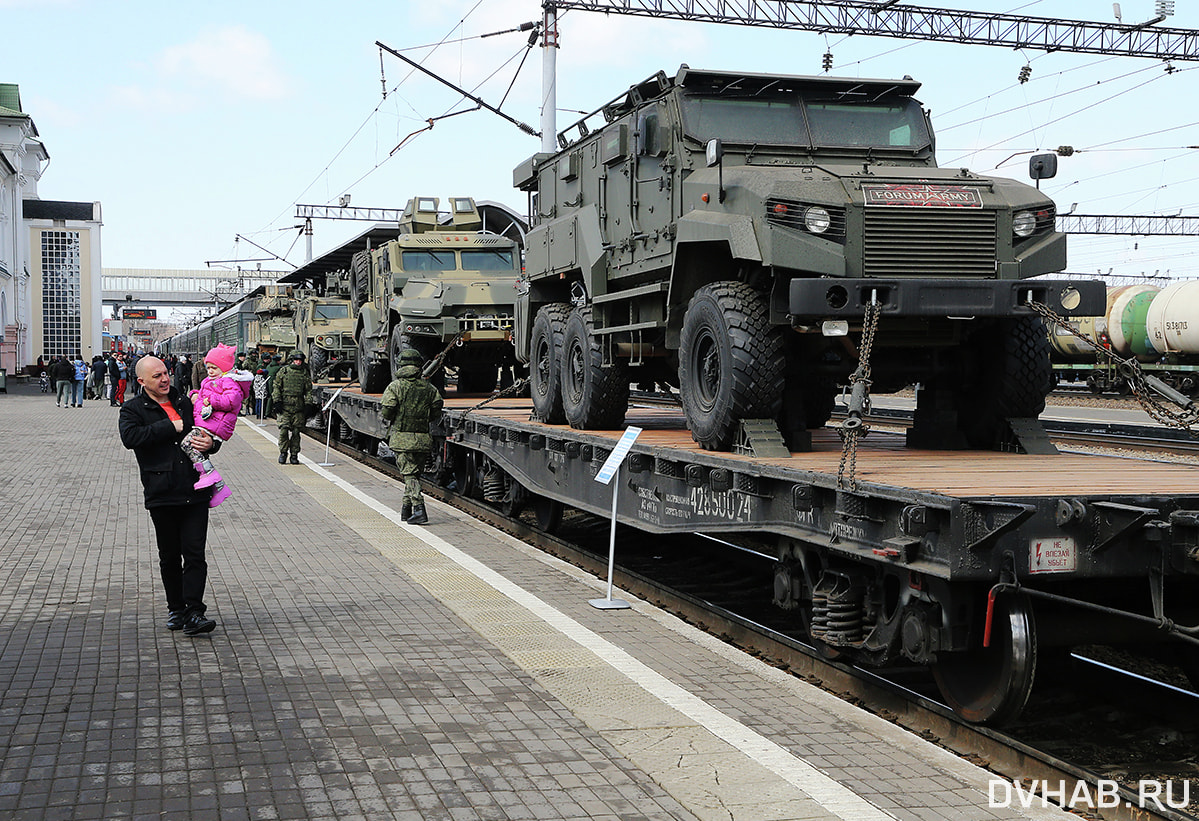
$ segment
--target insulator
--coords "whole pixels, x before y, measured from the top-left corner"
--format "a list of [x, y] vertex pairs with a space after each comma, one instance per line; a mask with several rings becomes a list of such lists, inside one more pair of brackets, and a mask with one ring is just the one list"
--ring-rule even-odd
[[1156, 16], [1164, 17], [1173, 16], [1175, 9], [1175, 4], [1174, 0], [1156, 0], [1155, 5], [1155, 10]]
[[1055, 153], [1060, 156], [1065, 157], [1072, 156], [1075, 152], [1074, 146], [1063, 145], [1065, 146], [1060, 146], [1055, 149]]
[[827, 52], [823, 55], [822, 62], [823, 69], [826, 73], [831, 70], [833, 66], [833, 56], [831, 52]]
[[1031, 74], [1031, 66], [1027, 64], [1020, 69], [1018, 81], [1021, 85], [1029, 81]]

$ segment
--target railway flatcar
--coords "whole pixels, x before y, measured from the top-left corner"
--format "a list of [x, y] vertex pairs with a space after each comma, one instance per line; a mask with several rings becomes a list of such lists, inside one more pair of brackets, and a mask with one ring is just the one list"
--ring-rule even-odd
[[1093, 393], [1128, 394], [1131, 388], [1127, 378], [1117, 366], [1116, 360], [1136, 360], [1144, 372], [1157, 377], [1173, 388], [1189, 395], [1199, 393], [1199, 279], [1175, 283], [1165, 288], [1145, 284], [1108, 288], [1106, 313], [1102, 316], [1077, 318], [1069, 321], [1073, 330], [1111, 352], [1111, 357], [1098, 353], [1092, 345], [1065, 329], [1056, 327], [1050, 334], [1054, 375], [1057, 382], [1084, 382]]
[[[615, 516], [621, 523], [652, 533], [732, 534], [758, 542], [759, 552], [775, 556], [773, 587], [760, 595], [788, 614], [822, 652], [865, 666], [927, 665], [948, 705], [968, 721], [998, 725], [1017, 717], [1027, 702], [1040, 664], [1079, 645], [1156, 645], [1199, 683], [1199, 467], [1098, 456], [911, 449], [899, 435], [874, 434], [857, 446], [853, 481], [845, 481], [843, 444], [832, 428], [814, 431], [811, 451], [768, 455], [751, 442], [731, 453], [708, 452], [693, 442], [679, 410], [634, 405], [627, 408], [627, 422], [643, 429], [617, 479]], [[530, 399], [496, 398], [491, 403], [447, 398], [437, 461], [438, 475], [452, 478], [457, 491], [512, 511], [530, 507], [542, 527], [552, 528], [566, 506], [608, 518], [613, 508], [613, 489], [594, 480], [622, 431], [584, 431], [534, 420]], [[380, 396], [332, 385], [317, 388], [319, 402], [333, 417], [322, 420], [341, 438], [370, 451], [388, 434], [379, 412]]]

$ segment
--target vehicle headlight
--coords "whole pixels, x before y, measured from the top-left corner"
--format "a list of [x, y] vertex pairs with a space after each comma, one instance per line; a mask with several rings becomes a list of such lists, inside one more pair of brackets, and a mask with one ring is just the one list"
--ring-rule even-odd
[[825, 209], [818, 206], [813, 206], [806, 209], [804, 215], [804, 224], [806, 229], [813, 234], [821, 234], [828, 230], [831, 222], [829, 212]]
[[1032, 235], [1036, 226], [1036, 219], [1034, 213], [1027, 211], [1022, 211], [1016, 213], [1013, 217], [1013, 232], [1016, 236], [1023, 237], [1027, 237]]

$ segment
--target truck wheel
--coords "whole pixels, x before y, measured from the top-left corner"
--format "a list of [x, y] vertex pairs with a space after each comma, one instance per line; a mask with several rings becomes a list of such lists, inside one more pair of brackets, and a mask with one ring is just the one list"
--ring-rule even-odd
[[769, 324], [765, 298], [747, 284], [735, 282], [718, 282], [699, 289], [691, 299], [684, 317], [679, 350], [679, 377], [683, 408], [693, 439], [707, 450], [727, 450], [733, 441], [739, 421], [743, 419], [774, 419], [779, 412], [784, 381], [783, 341], [779, 329]]
[[529, 374], [531, 399], [536, 417], [545, 423], [562, 425], [566, 420], [563, 408], [559, 371], [562, 355], [564, 328], [571, 309], [567, 303], [552, 303], [541, 307], [534, 319], [531, 336]]
[[971, 341], [976, 359], [972, 372], [960, 380], [957, 402], [962, 431], [971, 447], [989, 449], [995, 444], [1005, 418], [1037, 418], [1044, 409], [1046, 397], [1052, 389], [1052, 367], [1050, 359], [1050, 343], [1040, 317], [1023, 317], [998, 322], [976, 334]]
[[628, 403], [629, 383], [627, 371], [622, 360], [607, 366], [602, 365], [602, 351], [593, 331], [591, 307], [579, 307], [572, 312], [567, 320], [563, 341], [562, 371], [560, 376], [562, 404], [568, 422], [573, 428], [609, 430], [619, 428], [623, 422]]
[[381, 393], [388, 381], [385, 364], [371, 360], [371, 350], [368, 346], [366, 333], [362, 332], [359, 338], [358, 350], [359, 385], [364, 393]]
[[329, 352], [326, 350], [317, 346], [312, 346], [309, 361], [310, 371], [314, 378], [323, 378], [329, 362]]

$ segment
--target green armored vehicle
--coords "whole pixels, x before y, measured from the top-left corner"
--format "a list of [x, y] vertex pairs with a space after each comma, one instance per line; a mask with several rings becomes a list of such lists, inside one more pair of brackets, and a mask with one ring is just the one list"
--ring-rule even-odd
[[257, 340], [248, 338], [247, 343], [254, 344], [262, 352], [284, 356], [296, 348], [298, 338], [294, 322], [295, 300], [292, 287], [284, 285], [267, 285], [262, 296], [257, 298], [254, 309], [258, 322]]
[[[693, 439], [716, 451], [745, 443], [750, 421], [776, 423], [791, 451], [810, 446], [810, 430], [828, 421], [836, 395], [862, 365], [872, 392], [891, 392], [919, 382], [917, 421], [908, 441], [935, 447], [1002, 447], [1017, 418], [1038, 417], [1050, 386], [1049, 350], [1041, 319], [1027, 303], [1042, 303], [1062, 315], [1103, 311], [1103, 284], [1033, 279], [1066, 266], [1065, 236], [1056, 232], [1054, 203], [1030, 185], [936, 165], [931, 123], [915, 97], [918, 82], [702, 71], [683, 66], [673, 78], [659, 72], [559, 134], [560, 152], [537, 154], [514, 170], [514, 185], [529, 193], [532, 221], [526, 244], [527, 289], [517, 304], [516, 349], [528, 365], [535, 412], [542, 420], [588, 429], [616, 429], [624, 419], [630, 383], [677, 386]], [[1049, 157], [1036, 167], [1047, 178]]]
[[521, 271], [520, 246], [515, 239], [487, 231], [475, 201], [467, 197], [451, 197], [448, 219], [439, 212], [439, 199], [419, 196], [408, 202], [401, 223], [402, 235], [380, 247], [354, 254], [351, 266], [351, 298], [359, 310], [354, 332], [357, 343], [360, 385], [366, 393], [380, 393], [394, 375], [402, 349], [413, 347], [432, 363], [440, 360], [444, 367], [456, 372], [458, 392], [492, 391], [503, 368], [509, 372], [516, 363], [511, 337], [516, 286]]
[[329, 378], [338, 379], [348, 376], [355, 364], [357, 348], [354, 335], [356, 318], [354, 306], [349, 296], [349, 272], [327, 274], [323, 293], [307, 289], [295, 291], [294, 325], [299, 349], [305, 352], [313, 380], [320, 381]]

